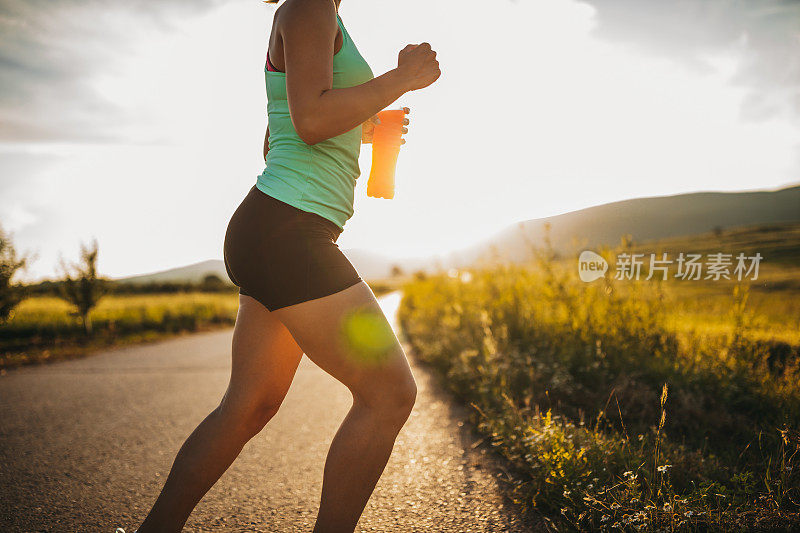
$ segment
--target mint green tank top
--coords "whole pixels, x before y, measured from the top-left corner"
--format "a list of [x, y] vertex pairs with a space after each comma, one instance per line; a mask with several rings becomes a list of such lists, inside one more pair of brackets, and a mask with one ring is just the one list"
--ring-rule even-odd
[[[343, 229], [345, 222], [353, 215], [354, 192], [356, 181], [360, 174], [358, 160], [361, 144], [361, 126], [340, 135], [313, 145], [306, 144], [298, 135], [292, 123], [288, 106], [285, 73], [269, 71], [265, 66], [266, 89], [268, 102], [269, 144], [265, 169], [258, 177], [256, 187], [268, 195], [304, 211], [315, 213], [333, 222]], [[333, 56], [333, 89], [344, 88], [360, 85], [373, 78], [373, 72], [356, 47], [337, 12], [337, 21], [342, 31], [343, 41], [342, 48]]]

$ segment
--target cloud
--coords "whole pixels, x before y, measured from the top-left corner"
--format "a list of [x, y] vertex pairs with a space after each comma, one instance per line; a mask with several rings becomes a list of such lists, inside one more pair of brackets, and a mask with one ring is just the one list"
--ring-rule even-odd
[[0, 77], [3, 81], [0, 87], [0, 141], [76, 141], [109, 142], [120, 140], [115, 130], [118, 124], [131, 118], [125, 110], [98, 94], [88, 83], [92, 76], [113, 67], [114, 59], [131, 52], [131, 36], [143, 30], [168, 32], [174, 29], [173, 23], [183, 17], [200, 14], [229, 0], [119, 0], [111, 2], [98, 0], [0, 0]]
[[728, 0], [581, 0], [596, 9], [596, 35], [608, 40], [633, 44], [650, 52], [680, 60], [690, 66], [700, 69], [714, 69], [711, 58], [715, 56], [733, 56], [739, 61], [732, 82], [749, 90], [742, 107], [743, 118], [757, 120], [782, 115], [800, 119], [800, 6], [798, 0], [766, 0], [752, 1]]

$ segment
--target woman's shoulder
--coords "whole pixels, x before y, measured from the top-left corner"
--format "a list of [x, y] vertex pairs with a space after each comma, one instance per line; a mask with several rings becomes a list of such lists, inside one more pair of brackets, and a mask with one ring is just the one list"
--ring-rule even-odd
[[333, 21], [335, 24], [337, 12], [335, 4], [333, 0], [288, 0], [278, 7], [275, 13], [275, 17], [281, 23], [292, 24], [297, 22], [301, 22], [307, 24], [318, 24]]

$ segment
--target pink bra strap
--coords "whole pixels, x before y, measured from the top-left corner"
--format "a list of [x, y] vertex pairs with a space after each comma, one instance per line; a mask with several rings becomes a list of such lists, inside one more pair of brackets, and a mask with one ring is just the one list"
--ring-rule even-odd
[[279, 72], [272, 63], [269, 56], [269, 50], [267, 53], [267, 70], [273, 72]]

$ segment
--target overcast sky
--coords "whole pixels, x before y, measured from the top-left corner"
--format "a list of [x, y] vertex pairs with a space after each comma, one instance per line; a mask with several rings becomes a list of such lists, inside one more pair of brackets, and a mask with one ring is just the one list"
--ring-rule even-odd
[[[467, 245], [511, 223], [626, 198], [694, 191], [774, 188], [800, 180], [800, 3], [795, 1], [661, 0], [499, 0], [491, 3], [475, 0], [343, 0], [340, 14], [359, 48], [377, 75], [394, 66], [398, 49], [427, 39], [438, 50], [444, 76], [428, 90], [404, 96], [398, 104], [412, 107], [412, 124], [398, 164], [396, 199], [389, 201], [365, 198], [370, 151], [363, 149], [355, 212], [339, 242], [342, 248], [363, 248], [394, 257], [431, 255]], [[273, 8], [257, 0], [105, 0], [0, 0], [0, 225], [13, 232], [18, 248], [38, 253], [28, 277], [52, 276], [60, 254], [75, 258], [80, 242], [97, 236], [101, 247], [101, 271], [111, 277], [142, 273], [220, 257], [227, 220], [263, 169], [261, 150], [266, 120], [263, 67]]]

